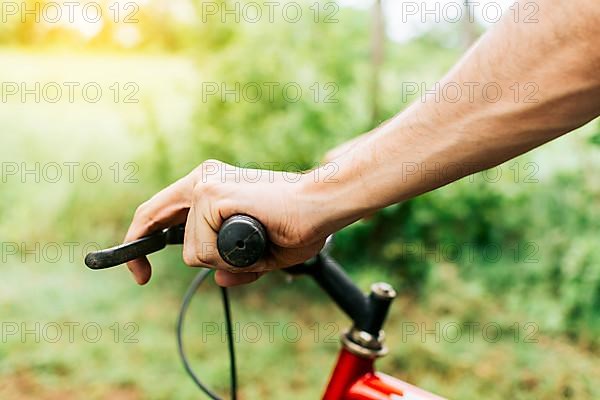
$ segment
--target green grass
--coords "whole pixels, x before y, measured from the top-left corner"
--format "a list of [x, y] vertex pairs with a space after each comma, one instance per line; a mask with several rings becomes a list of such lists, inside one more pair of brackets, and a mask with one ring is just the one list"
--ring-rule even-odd
[[[1, 285], [3, 321], [23, 323], [31, 330], [37, 321], [42, 327], [53, 322], [63, 326], [63, 337], [54, 344], [47, 341], [55, 336], [49, 329], [37, 344], [32, 333], [22, 342], [17, 334], [2, 344], [0, 390], [3, 398], [51, 398], [59, 394], [65, 398], [106, 398], [117, 394], [126, 399], [182, 399], [196, 397], [196, 390], [184, 373], [177, 356], [174, 334], [174, 323], [182, 291], [181, 274], [191, 278], [193, 272], [174, 261], [178, 255], [171, 251], [170, 257], [157, 257], [155, 279], [145, 288], [136, 287], [125, 270], [97, 272], [87, 271], [80, 264], [48, 266], [30, 265], [6, 265]], [[409, 296], [401, 296], [393, 307], [387, 330], [391, 354], [380, 362], [385, 371], [451, 398], [507, 398], [555, 399], [558, 393], [575, 393], [570, 398], [596, 398], [599, 394], [595, 379], [600, 372], [595, 356], [561, 338], [552, 338], [539, 331], [530, 338], [537, 342], [525, 342], [526, 331], [522, 331], [517, 342], [511, 328], [514, 320], [524, 325], [528, 320], [517, 314], [510, 315], [491, 299], [480, 296], [481, 290], [460, 282], [451, 266], [440, 266], [445, 272], [444, 281], [448, 291], [437, 290], [425, 304]], [[318, 398], [336, 357], [338, 335], [349, 323], [309, 282], [286, 283], [281, 274], [274, 274], [255, 284], [232, 290], [234, 320], [239, 326], [237, 344], [242, 399], [267, 398]], [[185, 339], [194, 365], [204, 379], [223, 393], [227, 387], [228, 371], [219, 296], [211, 281], [195, 298], [189, 313]], [[503, 339], [490, 343], [477, 329], [472, 343], [465, 331], [461, 339], [453, 344], [449, 333], [437, 342], [433, 335], [407, 334], [407, 323], [433, 330], [436, 322], [462, 324], [469, 319], [466, 309], [488, 317], [476, 320], [483, 325], [489, 321], [503, 325]], [[82, 327], [94, 322], [102, 329], [102, 339], [93, 343], [95, 329], [85, 336]], [[65, 326], [65, 322], [78, 322], [71, 344]], [[372, 272], [355, 278], [363, 285], [375, 279], [377, 274]], [[135, 332], [124, 327], [128, 323], [134, 323], [138, 331], [126, 340], [125, 334]], [[120, 325], [119, 338], [115, 337], [114, 323]], [[177, 283], [168, 281], [178, 276]], [[298, 339], [297, 328], [302, 332]]]

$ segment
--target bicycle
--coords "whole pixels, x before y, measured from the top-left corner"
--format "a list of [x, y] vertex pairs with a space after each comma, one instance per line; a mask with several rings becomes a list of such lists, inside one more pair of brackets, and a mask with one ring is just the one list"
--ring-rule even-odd
[[[285, 272], [294, 275], [306, 275], [312, 278], [334, 302], [352, 320], [352, 327], [341, 335], [342, 348], [322, 398], [324, 400], [443, 400], [443, 398], [398, 379], [375, 370], [375, 360], [387, 354], [388, 350], [384, 343], [385, 335], [383, 329], [391, 303], [397, 294], [389, 284], [382, 282], [373, 284], [368, 295], [363, 294], [339, 265], [328, 253], [328, 244], [318, 255], [302, 264], [286, 268]], [[233, 267], [246, 268], [260, 259], [268, 245], [267, 233], [261, 223], [252, 217], [244, 215], [235, 215], [226, 220], [222, 225], [217, 237], [217, 249], [222, 258]], [[130, 243], [87, 254], [85, 264], [92, 269], [105, 269], [157, 251], [169, 244], [182, 244], [184, 236], [184, 225], [168, 228]], [[201, 381], [191, 367], [185, 354], [182, 337], [183, 328], [186, 312], [194, 294], [212, 271], [207, 269], [198, 273], [186, 291], [177, 320], [177, 339], [179, 355], [186, 371], [199, 388], [211, 399], [222, 399]], [[229, 353], [231, 377], [231, 399], [237, 399], [237, 374], [231, 324], [230, 304], [226, 288], [221, 288]]]

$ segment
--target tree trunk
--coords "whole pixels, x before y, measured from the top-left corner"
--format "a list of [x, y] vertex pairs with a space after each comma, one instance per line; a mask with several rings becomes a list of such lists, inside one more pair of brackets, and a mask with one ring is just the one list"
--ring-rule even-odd
[[372, 74], [371, 79], [371, 118], [372, 126], [374, 127], [379, 124], [380, 114], [380, 107], [379, 103], [380, 91], [380, 72], [384, 57], [385, 33], [385, 25], [383, 15], [382, 0], [375, 0], [373, 5], [372, 16], [371, 49]]

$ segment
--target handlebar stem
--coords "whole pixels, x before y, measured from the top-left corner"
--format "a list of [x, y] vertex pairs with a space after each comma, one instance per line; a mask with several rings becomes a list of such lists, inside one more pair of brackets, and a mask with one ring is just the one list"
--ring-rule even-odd
[[356, 330], [364, 332], [377, 338], [385, 322], [390, 305], [396, 294], [393, 288], [387, 283], [376, 283], [371, 288], [371, 293], [367, 296], [358, 288], [334, 259], [323, 252], [304, 264], [286, 269], [290, 274], [306, 274], [312, 277], [316, 282], [332, 299], [353, 322]]

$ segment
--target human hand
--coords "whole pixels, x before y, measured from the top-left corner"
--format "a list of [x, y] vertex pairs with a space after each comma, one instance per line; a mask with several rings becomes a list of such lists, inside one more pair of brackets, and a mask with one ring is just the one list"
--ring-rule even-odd
[[[186, 176], [156, 194], [137, 208], [124, 242], [129, 242], [169, 226], [186, 223], [183, 251], [184, 262], [190, 266], [208, 266], [218, 269], [214, 277], [220, 286], [230, 286], [248, 283], [257, 279], [266, 271], [282, 268], [303, 262], [320, 252], [328, 232], [321, 232], [318, 219], [320, 208], [306, 190], [306, 175], [294, 173], [239, 168], [214, 160], [210, 160], [203, 163]], [[247, 214], [259, 220], [265, 227], [270, 242], [265, 256], [255, 264], [240, 271], [224, 262], [218, 254], [216, 240], [220, 226], [229, 217], [236, 214]], [[151, 275], [151, 265], [145, 257], [128, 262], [128, 266], [139, 284], [147, 284]]]

